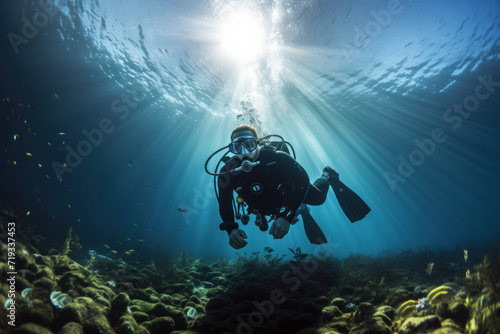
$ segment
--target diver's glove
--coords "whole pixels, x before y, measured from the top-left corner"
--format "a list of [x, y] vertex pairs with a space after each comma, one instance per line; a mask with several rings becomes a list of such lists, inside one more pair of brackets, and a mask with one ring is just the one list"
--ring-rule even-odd
[[247, 237], [246, 233], [242, 230], [238, 229], [233, 229], [229, 234], [229, 243], [233, 248], [238, 249], [242, 248], [247, 245], [247, 243], [244, 239], [248, 238]]
[[288, 232], [290, 227], [290, 223], [287, 219], [283, 217], [278, 217], [273, 223], [269, 231], [269, 234], [274, 235], [272, 236], [276, 239], [280, 239], [284, 237]]

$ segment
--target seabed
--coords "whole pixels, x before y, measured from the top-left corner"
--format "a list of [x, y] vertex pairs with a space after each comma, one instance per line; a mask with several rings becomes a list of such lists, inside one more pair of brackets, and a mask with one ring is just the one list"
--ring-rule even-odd
[[[373, 257], [356, 254], [340, 259], [324, 254], [303, 254], [299, 248], [291, 249], [289, 254], [277, 254], [267, 246], [262, 252], [250, 254], [242, 253], [235, 259], [197, 258], [190, 253], [141, 255], [139, 250], [135, 254], [107, 256], [89, 252], [84, 243], [69, 230], [66, 237], [55, 241], [39, 234], [35, 225], [24, 222], [22, 216], [5, 206], [1, 211], [1, 232], [0, 253], [5, 262], [0, 263], [1, 282], [0, 297], [1, 304], [0, 333], [152, 333], [177, 333], [278, 333], [317, 334], [352, 333], [360, 334], [395, 333], [500, 333], [500, 253], [491, 247], [443, 250], [403, 250], [398, 254]], [[16, 224], [15, 245], [8, 243], [10, 221]], [[9, 267], [8, 257], [15, 258], [15, 268]]]

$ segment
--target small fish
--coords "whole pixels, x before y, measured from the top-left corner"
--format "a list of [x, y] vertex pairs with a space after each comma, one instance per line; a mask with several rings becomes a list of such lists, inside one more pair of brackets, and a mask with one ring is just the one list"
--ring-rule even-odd
[[132, 167], [132, 165], [131, 164], [127, 164], [128, 167]]
[[129, 251], [124, 252], [125, 255], [129, 255], [129, 256], [133, 254]]
[[126, 238], [127, 241], [131, 241], [131, 239], [130, 238]]
[[71, 206], [72, 205], [68, 204], [68, 208], [71, 208]]
[[17, 134], [14, 134], [13, 138], [15, 142], [17, 140], [18, 136]]
[[138, 225], [134, 223], [130, 224], [135, 227], [139, 226]]
[[37, 166], [40, 168], [42, 167], [42, 166], [39, 162]]
[[105, 244], [104, 247], [109, 249], [111, 247]]
[[26, 152], [26, 156], [30, 156], [31, 158], [32, 154], [30, 152]]
[[141, 243], [145, 242], [145, 240], [141, 239], [138, 241]]
[[184, 209], [180, 207], [179, 206], [178, 211], [182, 212], [186, 212], [188, 211]]
[[59, 133], [57, 134], [63, 136], [67, 134], [63, 132], [59, 132], [61, 133]]
[[130, 249], [128, 252], [134, 253], [136, 251], [134, 249]]
[[111, 250], [110, 253], [111, 254], [115, 255], [116, 253], [117, 255], [117, 251], [115, 250]]
[[30, 215], [30, 211], [27, 211], [26, 216], [29, 216]]
[[17, 162], [15, 161], [13, 161], [13, 165], [17, 165]]

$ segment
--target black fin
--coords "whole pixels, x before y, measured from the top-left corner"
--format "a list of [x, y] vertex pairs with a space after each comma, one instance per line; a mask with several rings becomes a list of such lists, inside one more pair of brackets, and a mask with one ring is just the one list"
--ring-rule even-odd
[[302, 217], [303, 222], [306, 235], [311, 243], [316, 244], [320, 244], [327, 243], [326, 237], [324, 235], [322, 231], [309, 212], [308, 206], [302, 205], [306, 207], [301, 208], [299, 212]]
[[332, 188], [343, 211], [349, 220], [353, 223], [364, 218], [371, 210], [365, 202], [355, 193], [338, 179], [334, 179], [331, 183]]

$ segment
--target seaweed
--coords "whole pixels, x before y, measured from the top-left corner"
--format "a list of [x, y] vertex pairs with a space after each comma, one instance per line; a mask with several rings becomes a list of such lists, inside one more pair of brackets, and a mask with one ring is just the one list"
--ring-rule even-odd
[[89, 269], [92, 264], [94, 264], [95, 260], [95, 256], [93, 255], [91, 255], [89, 261], [87, 263], [84, 268], [87, 269]]
[[426, 273], [430, 276], [431, 276], [434, 266], [434, 263], [433, 262], [429, 262], [427, 265], [426, 269], [425, 270]]
[[282, 261], [286, 255], [279, 256], [278, 254], [272, 255], [273, 250], [267, 246], [264, 250], [265, 254], [261, 257], [259, 256], [260, 252], [252, 252], [250, 257], [246, 258], [246, 251], [243, 255], [237, 253], [238, 259], [234, 260], [233, 270], [245, 274], [249, 274], [254, 275], [260, 271], [264, 271], [268, 273], [272, 273], [273, 271], [280, 270], [283, 264]]
[[187, 266], [194, 261], [195, 257], [194, 253], [192, 252], [190, 252], [182, 251], [180, 255], [179, 256], [177, 261], [180, 267], [183, 268]]
[[265, 250], [268, 253], [264, 255], [265, 261], [265, 266], [270, 267], [275, 267], [280, 265], [280, 263], [282, 260], [286, 255], [284, 255], [278, 256], [277, 252], [273, 257], [272, 255], [273, 249], [266, 247]]
[[62, 251], [60, 253], [57, 257], [55, 263], [55, 265], [56, 267], [61, 264], [65, 256], [67, 256], [71, 251], [72, 231], [73, 231], [72, 227], [69, 227], [68, 233], [67, 237], [64, 242]]
[[472, 274], [457, 278], [458, 282], [465, 287], [467, 292], [466, 305], [471, 311], [471, 317], [466, 329], [466, 333], [488, 333], [497, 332], [500, 328], [500, 287], [499, 289], [500, 281], [500, 252], [496, 257], [493, 252], [490, 257], [485, 255], [481, 264], [474, 266], [476, 272]]
[[499, 256], [500, 258], [500, 251], [496, 258], [493, 253], [489, 262], [486, 255], [483, 264], [483, 274], [486, 278], [487, 285], [491, 287], [495, 294], [498, 300], [500, 297], [500, 290], [498, 286], [500, 283], [500, 261]]
[[500, 264], [500, 252], [498, 258], [494, 254], [489, 257], [485, 255], [482, 263], [478, 265], [474, 266], [476, 273], [466, 275], [466, 277], [461, 277], [457, 278], [458, 282], [466, 287], [469, 297], [473, 297], [481, 293], [484, 287], [489, 287], [500, 301], [500, 269], [499, 271]]
[[[73, 228], [69, 227], [68, 233], [63, 245], [62, 249], [57, 256], [55, 263], [56, 267], [60, 265], [64, 260], [67, 255], [73, 250], [78, 251], [82, 249], [81, 240], [81, 238], [76, 235], [73, 235]], [[89, 266], [91, 261], [88, 262], [86, 266], [87, 267]]]
[[[161, 285], [165, 279], [165, 273], [157, 268], [153, 260], [151, 260], [151, 263], [144, 268], [140, 273], [142, 274], [146, 274], [147, 279], [153, 287]], [[179, 271], [176, 267], [171, 267], [176, 270], [170, 271], [175, 274], [174, 275], [176, 278], [180, 276]]]
[[300, 247], [298, 247], [294, 250], [291, 248], [288, 249], [293, 253], [295, 261], [297, 264], [304, 260], [309, 255], [302, 253]]
[[368, 256], [363, 255], [359, 253], [354, 254], [350, 253], [349, 257], [343, 259], [342, 268], [347, 271], [356, 271], [364, 267], [368, 266], [372, 262], [372, 258]]
[[379, 296], [379, 295], [381, 292], [383, 284], [384, 284], [385, 276], [384, 277], [383, 275], [378, 284], [376, 284], [371, 281], [368, 282], [372, 284], [371, 285], [375, 293], [375, 297]]
[[246, 252], [242, 255], [238, 255], [237, 264], [240, 269], [242, 273], [250, 273], [254, 274], [258, 271], [262, 269], [263, 265], [264, 264], [260, 261], [258, 256], [259, 252], [252, 252], [252, 254], [248, 259], [246, 256]]

